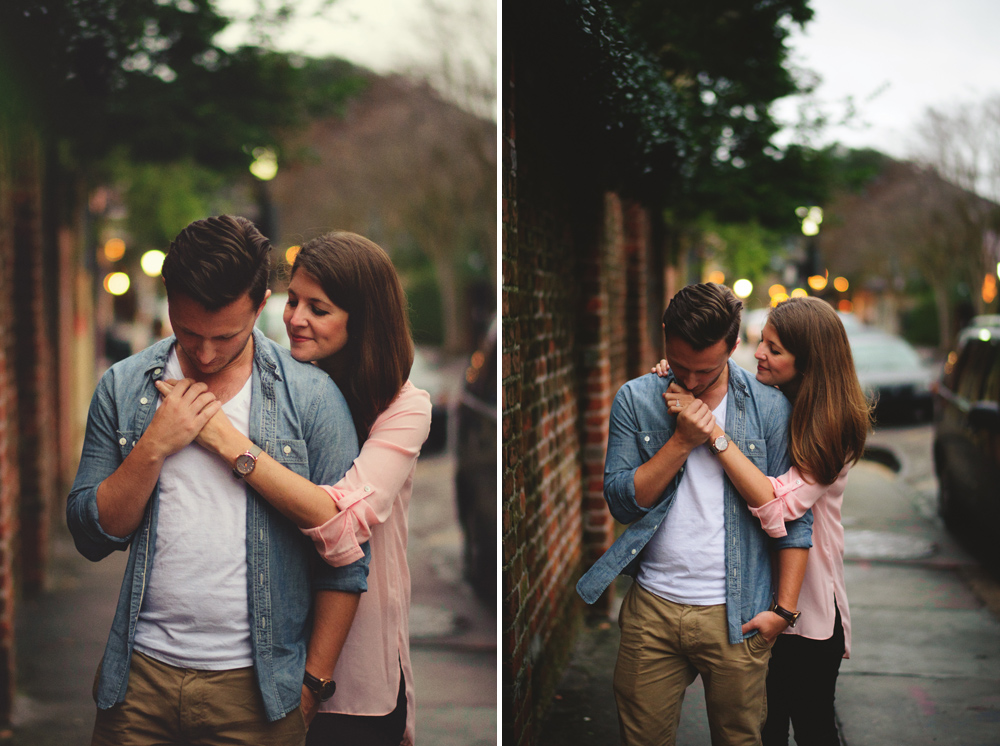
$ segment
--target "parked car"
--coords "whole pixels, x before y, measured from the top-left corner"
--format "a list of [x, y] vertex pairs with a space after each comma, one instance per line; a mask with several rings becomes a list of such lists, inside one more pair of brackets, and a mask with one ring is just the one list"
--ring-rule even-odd
[[867, 397], [877, 399], [876, 412], [880, 420], [906, 421], [921, 422], [930, 420], [933, 409], [932, 386], [935, 376], [934, 372], [922, 359], [917, 351], [901, 337], [880, 331], [866, 330], [848, 334], [858, 378]]
[[933, 458], [939, 485], [939, 513], [952, 532], [969, 539], [970, 547], [1000, 564], [1000, 549], [995, 539], [995, 528], [1000, 520], [1000, 316], [980, 316], [960, 333], [957, 350], [948, 358], [937, 392], [934, 427]]
[[457, 430], [455, 483], [458, 514], [464, 537], [463, 572], [478, 597], [486, 603], [493, 604], [496, 598], [498, 502], [497, 481], [497, 350], [496, 323], [494, 319], [481, 347], [471, 356], [457, 410]]

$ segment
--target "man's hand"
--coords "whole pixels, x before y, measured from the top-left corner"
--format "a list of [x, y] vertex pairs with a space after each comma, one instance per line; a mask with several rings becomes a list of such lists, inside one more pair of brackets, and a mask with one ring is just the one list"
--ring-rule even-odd
[[314, 693], [307, 687], [303, 683], [302, 690], [300, 711], [307, 728], [310, 726], [318, 710], [319, 703]]
[[788, 622], [783, 618], [777, 614], [768, 610], [759, 613], [748, 622], [742, 625], [741, 631], [745, 634], [752, 630], [756, 629], [769, 643], [773, 643], [776, 639], [788, 626]]
[[[210, 452], [221, 456], [227, 437], [239, 436], [237, 432], [219, 405], [218, 409], [206, 422], [193, 440]], [[174, 380], [160, 380], [154, 384], [165, 398], [170, 393], [180, 381]]]
[[715, 418], [708, 406], [700, 400], [695, 398], [685, 389], [675, 382], [671, 384], [663, 397], [669, 411], [677, 417], [677, 428], [673, 437], [679, 438], [691, 450], [707, 441], [710, 437], [715, 427]]
[[154, 443], [163, 457], [173, 455], [194, 441], [205, 425], [221, 408], [221, 404], [203, 383], [186, 378], [175, 382], [168, 392], [164, 393], [164, 383], [158, 380], [155, 384], [162, 395], [162, 402], [155, 414], [144, 436]]

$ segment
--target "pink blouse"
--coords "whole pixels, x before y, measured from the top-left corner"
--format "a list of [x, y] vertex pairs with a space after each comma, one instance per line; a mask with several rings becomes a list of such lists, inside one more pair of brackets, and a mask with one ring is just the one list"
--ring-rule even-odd
[[830, 486], [808, 481], [795, 466], [778, 478], [768, 477], [773, 486], [775, 499], [760, 508], [750, 508], [752, 514], [759, 518], [763, 528], [770, 537], [786, 536], [785, 522], [802, 517], [810, 507], [813, 511], [813, 546], [810, 552], [797, 607], [802, 613], [796, 626], [787, 628], [783, 634], [794, 634], [816, 640], [829, 639], [833, 634], [836, 607], [840, 611], [845, 637], [845, 658], [850, 658], [851, 636], [850, 616], [844, 577], [844, 531], [841, 521], [842, 503], [850, 465], [846, 464]]
[[415, 469], [420, 450], [429, 433], [431, 405], [428, 393], [407, 382], [387, 409], [378, 418], [347, 475], [332, 487], [324, 486], [341, 511], [322, 526], [302, 530], [313, 542], [325, 561], [334, 566], [344, 566], [364, 555], [360, 543], [370, 541], [371, 555], [367, 592], [361, 595], [358, 610], [334, 672], [337, 688], [335, 695], [320, 706], [319, 711], [371, 716], [386, 715], [395, 709], [399, 687], [400, 668], [405, 680], [407, 715], [403, 746], [413, 746], [415, 729], [413, 681], [409, 650], [410, 575], [407, 561], [408, 511]]

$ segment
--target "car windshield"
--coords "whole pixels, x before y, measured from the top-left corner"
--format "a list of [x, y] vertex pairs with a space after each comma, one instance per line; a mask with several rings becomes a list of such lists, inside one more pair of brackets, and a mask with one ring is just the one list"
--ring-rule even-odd
[[899, 371], [912, 370], [923, 366], [918, 354], [906, 343], [896, 339], [880, 337], [852, 340], [852, 352], [857, 370], [861, 372], [888, 371]]

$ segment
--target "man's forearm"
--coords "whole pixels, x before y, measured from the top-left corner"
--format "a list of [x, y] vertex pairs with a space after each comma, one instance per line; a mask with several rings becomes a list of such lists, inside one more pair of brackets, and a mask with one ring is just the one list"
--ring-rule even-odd
[[99, 520], [102, 530], [114, 537], [125, 538], [137, 529], [141, 522], [150, 496], [157, 483], [165, 458], [159, 450], [149, 447], [149, 439], [141, 439], [121, 464], [121, 465], [98, 486], [96, 494]]
[[644, 508], [652, 507], [660, 497], [683, 466], [690, 452], [676, 437], [671, 437], [659, 450], [655, 455], [637, 469], [634, 476], [635, 499], [637, 504]]

